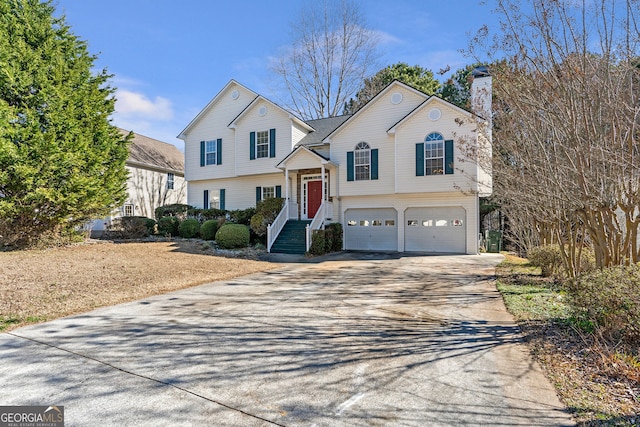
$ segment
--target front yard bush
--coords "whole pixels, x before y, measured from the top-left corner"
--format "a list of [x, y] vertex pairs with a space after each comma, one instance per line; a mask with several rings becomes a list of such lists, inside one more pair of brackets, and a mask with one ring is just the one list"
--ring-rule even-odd
[[328, 252], [338, 252], [342, 250], [343, 242], [343, 228], [341, 223], [331, 223], [326, 226], [325, 231], [327, 235], [327, 238], [329, 245], [327, 249]]
[[256, 212], [256, 208], [246, 208], [248, 209], [229, 211], [227, 214], [230, 221], [237, 224], [241, 224], [249, 226], [252, 217]]
[[219, 247], [226, 249], [241, 248], [249, 246], [250, 236], [249, 229], [246, 225], [238, 224], [226, 223], [216, 232], [215, 239]]
[[179, 235], [184, 238], [192, 238], [197, 236], [200, 230], [200, 224], [198, 220], [194, 218], [189, 218], [180, 223], [179, 228]]
[[184, 204], [170, 204], [172, 205], [161, 206], [155, 209], [155, 218], [159, 219], [163, 217], [170, 216], [178, 217], [181, 221], [182, 220], [186, 219], [188, 211], [194, 207]]
[[163, 236], [179, 236], [179, 226], [180, 222], [178, 218], [174, 216], [164, 216], [166, 217], [161, 217], [158, 221], [157, 229], [159, 234]]
[[313, 231], [311, 247], [308, 252], [314, 255], [320, 255], [332, 252], [342, 251], [342, 225], [339, 223], [332, 223], [326, 226], [325, 230], [315, 230]]
[[202, 239], [207, 240], [214, 240], [216, 233], [218, 229], [218, 220], [211, 219], [206, 221], [201, 225], [200, 230], [200, 234]]
[[546, 245], [533, 248], [528, 251], [527, 256], [531, 264], [541, 268], [542, 275], [546, 277], [557, 276], [562, 271], [563, 265], [560, 249], [558, 245]]
[[226, 211], [218, 209], [207, 209], [193, 208], [188, 210], [188, 217], [198, 219], [202, 223], [208, 220], [215, 219], [224, 218], [226, 215]]
[[640, 265], [617, 266], [584, 274], [573, 280], [569, 287], [569, 301], [577, 319], [591, 325], [604, 337], [612, 342], [624, 342], [637, 345], [640, 340]]
[[312, 240], [311, 245], [309, 249], [309, 253], [316, 255], [321, 255], [327, 253], [327, 248], [331, 243], [327, 241], [326, 234], [326, 230], [314, 230], [312, 234]]
[[152, 219], [138, 216], [128, 216], [126, 217], [116, 218], [107, 229], [109, 237], [120, 239], [134, 239], [146, 237], [155, 233], [156, 222]]
[[258, 202], [255, 215], [252, 216], [250, 222], [251, 229], [259, 236], [265, 236], [267, 232], [267, 226], [273, 222], [281, 210], [285, 200], [281, 198], [270, 198]]

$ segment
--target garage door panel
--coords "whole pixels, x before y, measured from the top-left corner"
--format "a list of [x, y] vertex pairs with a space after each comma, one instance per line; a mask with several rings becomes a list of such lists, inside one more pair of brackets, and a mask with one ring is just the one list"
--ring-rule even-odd
[[374, 208], [370, 209], [347, 209], [345, 213], [345, 248], [348, 250], [370, 250], [397, 251], [398, 226], [396, 209], [391, 208]]
[[413, 207], [405, 210], [405, 251], [412, 251], [442, 253], [466, 253], [466, 210], [461, 207], [437, 207], [423, 208]]

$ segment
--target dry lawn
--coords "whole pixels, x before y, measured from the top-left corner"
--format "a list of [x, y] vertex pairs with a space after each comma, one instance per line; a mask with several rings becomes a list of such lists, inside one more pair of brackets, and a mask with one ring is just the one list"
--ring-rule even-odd
[[76, 313], [85, 312], [95, 308], [130, 301], [213, 281], [222, 280], [278, 267], [277, 264], [247, 259], [216, 256], [210, 246], [202, 242], [185, 240], [169, 242], [119, 243], [98, 242], [53, 249], [9, 252], [0, 252], [0, 331], [6, 331], [30, 323], [44, 321]]

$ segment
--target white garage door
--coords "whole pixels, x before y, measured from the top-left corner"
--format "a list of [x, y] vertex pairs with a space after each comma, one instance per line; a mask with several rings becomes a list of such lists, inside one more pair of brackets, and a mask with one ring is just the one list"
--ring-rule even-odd
[[408, 208], [405, 212], [405, 251], [413, 251], [443, 253], [466, 253], [466, 210], [461, 207], [432, 207], [430, 208]]
[[391, 208], [376, 208], [372, 209], [348, 209], [345, 213], [345, 248], [348, 250], [366, 250], [397, 251], [398, 229], [396, 209]]

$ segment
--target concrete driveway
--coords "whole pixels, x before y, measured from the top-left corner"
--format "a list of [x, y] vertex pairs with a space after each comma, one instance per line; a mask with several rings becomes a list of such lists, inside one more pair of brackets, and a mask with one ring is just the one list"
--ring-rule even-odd
[[573, 425], [554, 392], [528, 353], [491, 280], [499, 256], [397, 256], [340, 254], [316, 263], [289, 264], [283, 269], [210, 284], [0, 334], [0, 405], [64, 405], [66, 426], [189, 426], [412, 426], [461, 425], [548, 426]]

